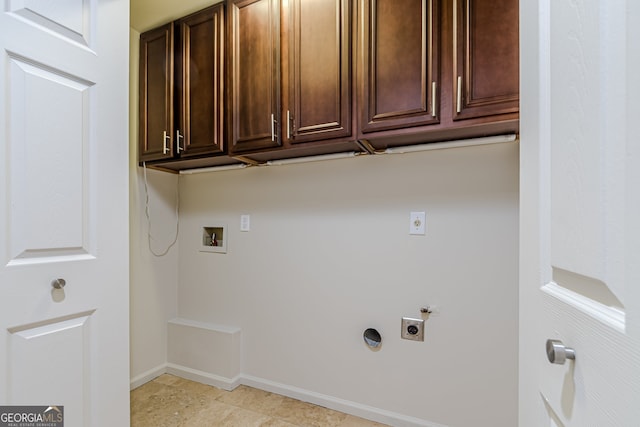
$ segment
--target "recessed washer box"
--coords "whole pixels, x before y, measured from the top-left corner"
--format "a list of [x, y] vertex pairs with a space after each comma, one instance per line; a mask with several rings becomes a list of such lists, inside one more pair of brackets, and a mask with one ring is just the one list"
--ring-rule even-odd
[[210, 252], [227, 253], [227, 228], [226, 224], [220, 223], [216, 223], [212, 225], [202, 227], [200, 252]]

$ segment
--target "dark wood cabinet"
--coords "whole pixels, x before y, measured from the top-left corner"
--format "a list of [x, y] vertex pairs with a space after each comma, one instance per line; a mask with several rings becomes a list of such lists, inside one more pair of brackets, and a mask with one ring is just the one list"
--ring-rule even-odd
[[518, 132], [519, 81], [518, 62], [518, 0], [481, 1], [475, 0], [359, 0], [360, 21], [358, 91], [359, 113], [358, 138], [368, 142], [373, 149], [382, 149], [393, 146]]
[[360, 112], [360, 131], [364, 134], [376, 131], [394, 129], [439, 123], [437, 94], [441, 87], [439, 71], [439, 24], [437, 2], [429, 0], [371, 0], [362, 2], [362, 35], [360, 57], [360, 86], [359, 90]]
[[338, 138], [350, 137], [352, 132], [352, 2], [348, 0], [324, 0], [318, 1], [298, 0], [289, 0], [286, 11], [286, 24], [287, 36], [283, 44], [283, 49], [286, 66], [284, 66], [283, 90], [286, 94], [282, 111], [284, 122], [282, 133], [285, 140], [294, 144]]
[[224, 134], [224, 86], [224, 38], [225, 30], [224, 5], [220, 4], [182, 19], [176, 22], [176, 44], [180, 47], [176, 51], [176, 88], [179, 117], [176, 137], [179, 153], [183, 157], [224, 152], [225, 147]]
[[150, 161], [172, 158], [174, 152], [171, 135], [174, 131], [174, 96], [173, 89], [174, 80], [173, 53], [174, 39], [173, 24], [170, 23], [161, 27], [142, 34], [140, 38], [140, 66], [139, 111], [140, 115], [139, 126], [139, 162]]
[[224, 4], [219, 4], [142, 34], [140, 40], [140, 113], [139, 160], [149, 162], [157, 166], [165, 162], [224, 153], [225, 148], [224, 95], [224, 37], [225, 33]]
[[454, 67], [456, 101], [455, 120], [489, 116], [496, 116], [509, 113], [517, 113], [519, 108], [519, 57], [518, 2], [513, 0], [494, 0], [490, 2], [475, 0], [456, 0], [453, 7]]
[[518, 52], [518, 0], [265, 0], [227, 0], [212, 7], [140, 35], [140, 161], [155, 167], [177, 170], [245, 162], [256, 165], [271, 160], [350, 151], [378, 152], [390, 147], [518, 132], [519, 85]]
[[229, 3], [230, 37], [230, 83], [231, 145], [230, 150], [234, 153], [241, 153], [249, 151], [277, 147], [282, 144], [279, 132], [281, 98], [280, 93], [280, 0], [234, 0]]
[[251, 157], [259, 162], [272, 158], [319, 154], [358, 148], [354, 137], [352, 112], [353, 100], [352, 69], [353, 47], [352, 0], [230, 0], [230, 105], [232, 145], [231, 154]]

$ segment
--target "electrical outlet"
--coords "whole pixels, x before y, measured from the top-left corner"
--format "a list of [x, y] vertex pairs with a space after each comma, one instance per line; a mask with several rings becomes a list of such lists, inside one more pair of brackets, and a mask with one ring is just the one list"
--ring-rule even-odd
[[404, 339], [418, 341], [424, 341], [424, 319], [419, 319], [403, 317], [402, 320], [401, 338]]
[[414, 235], [425, 235], [426, 229], [426, 212], [411, 212], [410, 215], [409, 234]]

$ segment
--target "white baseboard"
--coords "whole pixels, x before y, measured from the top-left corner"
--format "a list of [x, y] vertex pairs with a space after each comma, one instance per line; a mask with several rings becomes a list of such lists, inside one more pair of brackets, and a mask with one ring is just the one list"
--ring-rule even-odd
[[369, 420], [386, 424], [398, 427], [448, 427], [444, 425], [397, 413], [392, 412], [323, 394], [318, 393], [248, 375], [240, 374], [240, 384], [275, 393], [314, 404]]
[[166, 373], [167, 366], [166, 364], [162, 364], [135, 377], [130, 380], [130, 391], [144, 384], [165, 373]]
[[205, 384], [211, 385], [224, 390], [231, 391], [241, 384], [240, 376], [232, 378], [221, 377], [217, 375], [194, 369], [172, 363], [168, 363], [166, 366], [166, 373], [178, 376], [187, 379]]

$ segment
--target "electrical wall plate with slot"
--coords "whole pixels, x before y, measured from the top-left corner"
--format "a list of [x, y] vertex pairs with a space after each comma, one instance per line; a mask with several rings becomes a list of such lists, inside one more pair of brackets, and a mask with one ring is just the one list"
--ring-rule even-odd
[[404, 339], [418, 341], [424, 341], [424, 319], [417, 319], [413, 318], [403, 317], [402, 320], [401, 338]]

